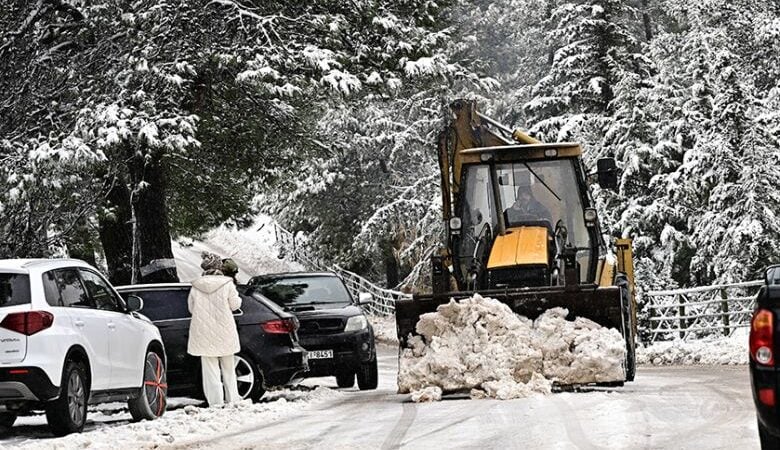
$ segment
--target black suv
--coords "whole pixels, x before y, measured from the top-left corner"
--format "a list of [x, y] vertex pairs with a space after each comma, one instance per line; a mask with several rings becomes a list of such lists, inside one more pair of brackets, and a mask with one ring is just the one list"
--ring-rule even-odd
[[776, 349], [780, 349], [780, 333], [778, 328], [780, 313], [780, 265], [767, 267], [765, 274], [765, 286], [762, 286], [757, 296], [756, 307], [752, 317], [749, 341], [750, 358], [749, 362], [752, 392], [757, 414], [760, 441], [763, 449], [780, 449], [780, 415], [778, 415], [778, 380], [780, 380], [780, 366]]
[[[300, 346], [296, 332], [298, 325], [297, 318], [260, 295], [245, 292], [245, 287], [238, 286], [242, 299], [242, 306], [235, 314], [242, 351], [236, 355], [236, 368], [239, 394], [244, 398], [251, 398], [254, 402], [260, 399], [268, 387], [285, 385], [303, 378], [301, 374], [308, 370], [305, 350]], [[143, 298], [143, 306], [140, 312], [150, 318], [159, 329], [168, 355], [168, 379], [169, 391], [172, 395], [195, 396], [202, 397], [200, 358], [187, 354], [187, 347], [190, 319], [187, 301], [191, 285], [187, 283], [173, 283], [124, 286], [118, 287], [117, 291], [126, 298], [131, 294]]]
[[[373, 329], [356, 300], [352, 297], [340, 278], [335, 273], [306, 273], [302, 272], [256, 276], [249, 281], [249, 285], [280, 306], [296, 315], [300, 323], [299, 334], [301, 345], [307, 350], [310, 370], [305, 377], [335, 376], [339, 387], [353, 387], [356, 377], [360, 390], [376, 389], [378, 382], [377, 361]], [[369, 297], [360, 302], [369, 302]]]

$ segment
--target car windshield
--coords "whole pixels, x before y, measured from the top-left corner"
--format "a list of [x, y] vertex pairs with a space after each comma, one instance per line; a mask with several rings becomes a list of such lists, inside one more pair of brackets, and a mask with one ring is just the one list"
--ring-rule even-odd
[[335, 277], [318, 276], [313, 277], [264, 278], [252, 280], [251, 284], [257, 287], [264, 296], [283, 306], [294, 306], [328, 304], [349, 304], [351, 300], [349, 293], [339, 278]]
[[0, 273], [0, 307], [17, 305], [31, 303], [31, 298], [29, 276], [24, 274]]

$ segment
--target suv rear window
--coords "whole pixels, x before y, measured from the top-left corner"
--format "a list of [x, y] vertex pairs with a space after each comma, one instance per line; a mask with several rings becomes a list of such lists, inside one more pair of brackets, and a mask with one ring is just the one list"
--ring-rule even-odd
[[31, 303], [30, 283], [28, 275], [24, 274], [0, 273], [0, 307], [7, 306], [11, 306]]
[[187, 301], [190, 288], [182, 289], [150, 290], [128, 291], [120, 293], [126, 301], [128, 295], [135, 295], [143, 299], [143, 308], [140, 312], [153, 321], [190, 318]]
[[338, 277], [330, 276], [315, 276], [313, 277], [265, 277], [251, 279], [250, 284], [258, 288], [263, 295], [278, 304], [283, 306], [294, 305], [309, 305], [332, 304], [344, 305], [351, 303], [351, 298], [346, 288]]

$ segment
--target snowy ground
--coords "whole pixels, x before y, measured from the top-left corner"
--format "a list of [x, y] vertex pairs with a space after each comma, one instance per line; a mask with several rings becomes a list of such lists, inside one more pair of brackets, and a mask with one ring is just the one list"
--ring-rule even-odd
[[376, 341], [393, 346], [397, 346], [398, 342], [396, 325], [394, 316], [381, 316], [369, 315], [368, 318], [373, 327]]
[[[489, 399], [471, 400], [461, 396], [446, 396], [442, 402], [417, 404], [410, 401], [410, 396], [396, 394], [397, 348], [379, 346], [379, 388], [374, 391], [345, 390], [343, 396], [277, 421], [258, 423], [255, 429], [226, 430], [199, 441], [191, 441], [192, 447], [218, 450], [233, 449], [435, 449], [603, 449], [711, 449], [758, 448], [758, 438], [746, 367], [724, 366], [672, 367], [640, 367], [635, 381], [623, 387], [501, 401]], [[317, 379], [326, 386], [335, 387], [335, 379]]]
[[174, 241], [172, 247], [177, 267], [177, 271], [181, 281], [190, 281], [200, 276], [203, 270], [200, 268], [201, 252], [206, 251], [217, 254], [225, 258], [232, 257], [239, 267], [238, 282], [246, 282], [252, 276], [262, 274], [305, 270], [299, 264], [278, 258], [278, 250], [275, 246], [275, 236], [272, 218], [259, 214], [253, 225], [243, 230], [222, 226], [207, 233], [201, 241], [184, 240]]
[[646, 346], [637, 347], [637, 361], [641, 364], [664, 365], [707, 365], [711, 364], [724, 365], [730, 365], [747, 364], [749, 355], [748, 342], [748, 336], [749, 332], [747, 328], [737, 329], [730, 337], [710, 338], [692, 341], [687, 341], [678, 340], [666, 342], [659, 342]]
[[2, 448], [35, 449], [119, 449], [156, 448], [164, 444], [186, 445], [205, 439], [214, 434], [248, 427], [254, 429], [257, 425], [289, 417], [319, 404], [337, 399], [344, 394], [331, 389], [319, 387], [312, 390], [284, 390], [267, 393], [261, 403], [255, 404], [247, 401], [225, 408], [201, 408], [198, 401], [181, 398], [172, 398], [169, 409], [163, 417], [154, 421], [130, 422], [131, 418], [125, 404], [117, 403], [99, 405], [90, 410], [85, 432], [60, 438], [53, 438], [46, 425], [45, 416], [39, 415], [19, 418], [13, 429], [11, 437], [0, 442]]

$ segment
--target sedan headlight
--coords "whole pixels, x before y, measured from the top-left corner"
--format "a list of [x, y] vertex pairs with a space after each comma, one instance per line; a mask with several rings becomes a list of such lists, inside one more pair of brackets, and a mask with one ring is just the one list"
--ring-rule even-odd
[[366, 319], [362, 314], [357, 316], [353, 316], [348, 319], [344, 330], [345, 332], [362, 330], [368, 327], [368, 323]]

